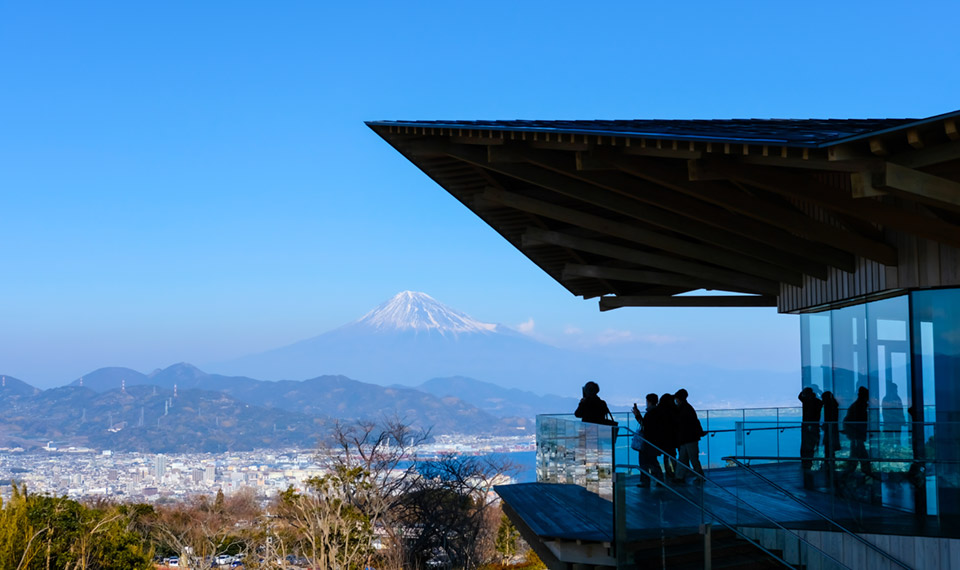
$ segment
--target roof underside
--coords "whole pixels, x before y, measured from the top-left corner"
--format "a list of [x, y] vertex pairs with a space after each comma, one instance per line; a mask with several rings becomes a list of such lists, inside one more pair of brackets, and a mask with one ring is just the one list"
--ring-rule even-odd
[[[806, 276], [823, 279], [833, 270], [852, 271], [862, 259], [895, 266], [899, 255], [890, 232], [899, 232], [960, 248], [960, 112], [924, 119], [664, 121], [428, 121], [367, 123], [370, 127], [572, 293], [585, 298], [601, 297], [601, 310], [625, 306], [775, 306], [783, 286], [800, 285]], [[701, 289], [732, 292], [737, 295], [689, 295]]]

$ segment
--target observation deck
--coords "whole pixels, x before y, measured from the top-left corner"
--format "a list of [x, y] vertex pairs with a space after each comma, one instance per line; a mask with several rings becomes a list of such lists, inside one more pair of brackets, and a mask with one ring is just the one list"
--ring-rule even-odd
[[[917, 423], [895, 432], [868, 421], [866, 444], [870, 474], [865, 474], [858, 458], [851, 459], [851, 442], [844, 434], [832, 458], [824, 456], [824, 445], [818, 445], [808, 469], [799, 456], [802, 426], [799, 407], [705, 411], [698, 413], [707, 435], [700, 442], [704, 478], [681, 466], [688, 482], [637, 487], [645, 470], [638, 466], [638, 452], [629, 447], [637, 425], [631, 414], [616, 414], [618, 427], [584, 423], [570, 415], [537, 416], [537, 482], [497, 487], [509, 517], [550, 568], [672, 568], [717, 566], [819, 568], [930, 568], [955, 566], [960, 560], [960, 527], [916, 504], [931, 501], [938, 488], [937, 471], [949, 463], [934, 456], [936, 432], [956, 430], [952, 425]], [[820, 439], [825, 426], [816, 425]], [[915, 450], [912, 441], [924, 441]]]

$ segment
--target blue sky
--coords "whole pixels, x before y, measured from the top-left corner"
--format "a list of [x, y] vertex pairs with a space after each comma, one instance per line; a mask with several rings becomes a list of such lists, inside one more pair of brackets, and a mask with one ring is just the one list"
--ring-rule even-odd
[[180, 361], [211, 362], [288, 344], [349, 322], [400, 290], [420, 290], [481, 320], [516, 326], [555, 344], [624, 351], [659, 359], [785, 370], [798, 368], [798, 320], [769, 310], [624, 309], [600, 314], [594, 301], [575, 299], [365, 127], [363, 120], [807, 117], [924, 117], [960, 108], [960, 46], [952, 22], [960, 21], [959, 3], [830, 2], [648, 3], [499, 2], [345, 3], [296, 2], [0, 3], [0, 371], [40, 386], [60, 385], [103, 365], [128, 366], [145, 371]]

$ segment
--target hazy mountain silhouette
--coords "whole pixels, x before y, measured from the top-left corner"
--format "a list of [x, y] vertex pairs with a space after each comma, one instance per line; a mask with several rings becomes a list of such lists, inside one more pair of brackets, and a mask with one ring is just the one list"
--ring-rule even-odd
[[515, 388], [507, 389], [491, 383], [464, 377], [450, 377], [448, 378], [434, 378], [418, 386], [417, 389], [440, 397], [451, 396], [467, 401], [487, 412], [500, 417], [516, 416], [533, 418], [539, 414], [572, 412], [578, 404], [578, 399], [553, 395], [540, 395]]
[[[232, 399], [261, 408], [285, 410], [314, 417], [338, 418], [343, 420], [374, 419], [397, 416], [410, 425], [438, 433], [469, 433], [514, 434], [519, 427], [532, 429], [533, 414], [507, 419], [504, 414], [490, 414], [463, 400], [446, 394], [438, 396], [409, 387], [388, 387], [360, 382], [343, 376], [325, 376], [299, 381], [266, 381], [207, 373], [188, 363], [181, 363], [144, 375], [125, 369], [101, 369], [84, 377], [84, 389], [100, 392], [112, 391], [120, 376], [136, 378], [136, 385], [153, 385], [172, 392], [175, 386], [179, 394], [191, 390], [224, 393]], [[79, 387], [76, 381], [70, 387]]]
[[7, 399], [33, 395], [40, 390], [25, 382], [11, 376], [4, 375], [0, 375], [0, 399]]
[[289, 411], [252, 406], [221, 393], [193, 389], [181, 391], [174, 397], [172, 391], [154, 386], [136, 385], [125, 388], [98, 392], [85, 386], [66, 386], [42, 391], [13, 403], [0, 399], [0, 445], [36, 448], [51, 442], [58, 446], [88, 446], [98, 449], [150, 452], [211, 452], [245, 450], [286, 446], [313, 448], [318, 438], [335, 422], [332, 418], [321, 418]]
[[106, 367], [98, 369], [75, 380], [68, 385], [71, 386], [81, 386], [89, 388], [97, 392], [103, 392], [114, 389], [120, 389], [123, 385], [130, 386], [148, 384], [148, 377], [141, 373], [132, 369], [120, 367]]

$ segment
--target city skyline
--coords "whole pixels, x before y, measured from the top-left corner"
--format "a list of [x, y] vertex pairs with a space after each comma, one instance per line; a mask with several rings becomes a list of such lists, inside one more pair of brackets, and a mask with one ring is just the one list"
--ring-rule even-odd
[[[795, 7], [748, 3], [743, 5], [647, 6], [620, 3], [587, 12], [574, 3], [453, 7], [445, 4], [258, 7], [220, 3], [148, 7], [117, 4], [48, 7], [0, 6], [0, 47], [7, 56], [0, 98], [0, 255], [5, 271], [0, 283], [0, 372], [42, 387], [61, 385], [103, 365], [148, 370], [183, 361], [204, 364], [280, 347], [342, 326], [402, 290], [422, 291], [485, 322], [500, 323], [554, 345], [604, 352], [625, 352], [661, 361], [799, 371], [799, 322], [771, 309], [623, 309], [601, 314], [595, 302], [574, 298], [363, 126], [364, 119], [508, 119], [930, 116], [955, 109], [958, 80], [949, 73], [960, 51], [948, 27], [930, 28], [929, 21], [949, 21], [960, 9], [943, 1], [904, 8], [892, 3], [853, 2], [840, 6], [813, 4]], [[872, 35], [878, 28], [904, 39], [894, 51], [872, 52]], [[854, 66], [837, 53], [863, 53]]]

